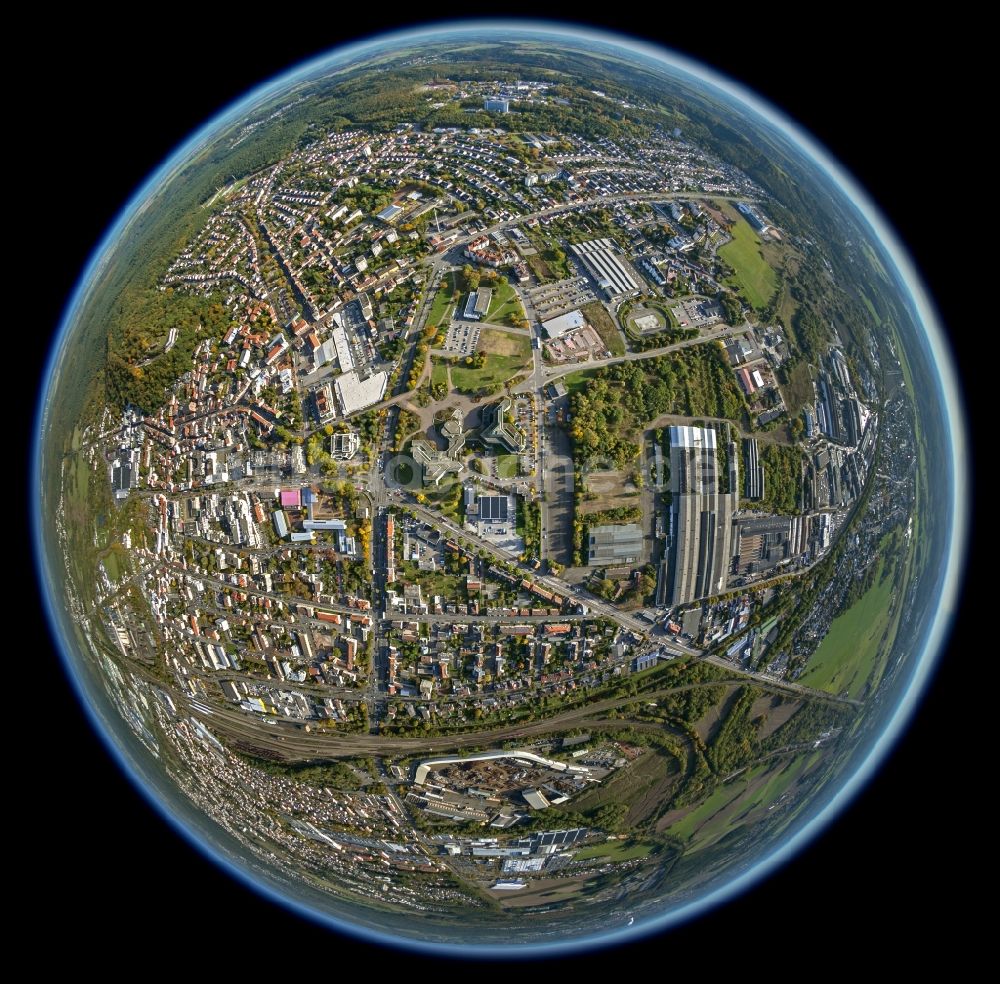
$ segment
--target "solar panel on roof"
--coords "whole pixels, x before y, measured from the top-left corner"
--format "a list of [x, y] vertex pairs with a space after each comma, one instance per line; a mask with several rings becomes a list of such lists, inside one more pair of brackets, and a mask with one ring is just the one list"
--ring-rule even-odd
[[483, 496], [479, 498], [479, 514], [481, 519], [488, 520], [506, 520], [508, 516], [508, 501], [506, 496]]

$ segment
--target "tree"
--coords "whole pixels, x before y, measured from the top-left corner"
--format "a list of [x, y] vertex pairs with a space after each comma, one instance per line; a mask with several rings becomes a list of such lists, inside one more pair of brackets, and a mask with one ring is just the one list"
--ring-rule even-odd
[[478, 289], [481, 277], [479, 271], [474, 268], [469, 264], [465, 264], [458, 275], [458, 284], [461, 291], [466, 292], [470, 292]]

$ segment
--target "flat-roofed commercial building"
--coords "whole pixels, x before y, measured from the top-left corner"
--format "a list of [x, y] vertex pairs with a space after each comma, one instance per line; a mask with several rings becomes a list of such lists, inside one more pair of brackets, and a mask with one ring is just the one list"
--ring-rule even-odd
[[354, 367], [354, 362], [351, 353], [346, 334], [346, 330], [343, 326], [339, 325], [333, 329], [331, 337], [335, 347], [338, 364], [342, 372], [350, 372]]
[[588, 539], [588, 565], [593, 566], [614, 566], [639, 562], [643, 547], [643, 536], [641, 527], [637, 524], [599, 526], [590, 529]]
[[586, 323], [585, 317], [580, 310], [574, 310], [540, 323], [542, 328], [548, 338], [556, 338], [568, 332], [581, 327]]
[[509, 507], [509, 497], [505, 495], [487, 495], [478, 497], [479, 517], [480, 521], [507, 523], [510, 514]]
[[746, 498], [753, 500], [762, 499], [764, 494], [764, 477], [763, 468], [759, 460], [758, 445], [756, 439], [749, 438], [743, 441], [746, 486], [745, 491]]
[[338, 376], [334, 383], [336, 395], [345, 416], [377, 403], [383, 398], [387, 384], [387, 374], [383, 371], [377, 372], [362, 381], [356, 369]]
[[390, 222], [398, 216], [403, 211], [402, 207], [395, 204], [391, 204], [387, 206], [377, 214], [377, 218], [386, 223]]
[[479, 320], [486, 316], [491, 302], [492, 293], [492, 289], [488, 288], [481, 288], [470, 293], [464, 311], [464, 318], [471, 320]]

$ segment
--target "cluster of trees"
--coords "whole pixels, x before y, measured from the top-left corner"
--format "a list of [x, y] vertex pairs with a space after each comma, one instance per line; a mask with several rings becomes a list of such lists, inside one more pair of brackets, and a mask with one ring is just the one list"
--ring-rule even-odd
[[647, 564], [637, 574], [624, 583], [607, 578], [592, 580], [589, 586], [594, 593], [608, 600], [616, 601], [624, 607], [637, 607], [642, 604], [655, 592], [656, 580], [655, 567]]
[[719, 778], [725, 778], [729, 773], [750, 763], [757, 755], [759, 742], [757, 737], [763, 716], [752, 716], [753, 704], [764, 693], [753, 687], [742, 687], [729, 709], [708, 747], [707, 754], [708, 762]]
[[325, 430], [316, 432], [306, 441], [305, 450], [306, 463], [311, 466], [317, 463], [324, 467], [328, 466], [332, 460], [326, 449], [327, 446]]
[[541, 515], [540, 504], [526, 499], [522, 501], [521, 514], [523, 521], [523, 536], [525, 543], [525, 559], [539, 556], [541, 547]]
[[424, 335], [417, 343], [415, 347], [413, 360], [407, 380], [407, 389], [412, 390], [417, 388], [424, 370], [430, 346], [428, 340]]
[[642, 510], [640, 506], [620, 506], [586, 514], [586, 519], [589, 525], [594, 526], [613, 524], [626, 524], [640, 521], [642, 517]]
[[804, 704], [789, 720], [760, 743], [760, 749], [764, 753], [815, 739], [822, 733], [846, 726], [858, 713], [857, 709], [849, 705], [820, 701], [811, 701]]
[[268, 774], [316, 785], [326, 785], [339, 790], [356, 790], [361, 788], [361, 783], [357, 775], [351, 767], [345, 763], [337, 760], [311, 760], [296, 762], [289, 762], [266, 758], [236, 749], [237, 754], [255, 768]]
[[692, 725], [695, 724], [717, 704], [722, 700], [726, 692], [725, 688], [720, 686], [695, 687], [669, 695], [661, 699], [659, 703], [668, 712]]
[[764, 444], [760, 451], [760, 459], [764, 472], [764, 498], [761, 505], [771, 511], [788, 515], [796, 514], [799, 508], [802, 474], [802, 454], [798, 448], [775, 444]]
[[630, 342], [633, 350], [641, 352], [663, 347], [681, 341], [697, 337], [699, 333], [698, 329], [692, 328], [677, 328], [667, 327], [661, 331], [646, 335], [637, 335], [629, 333]]
[[332, 498], [334, 508], [339, 510], [344, 516], [352, 516], [355, 511], [359, 494], [353, 484], [346, 480], [332, 482], [324, 482], [321, 487], [322, 492]]
[[357, 428], [362, 443], [369, 448], [376, 445], [384, 423], [385, 412], [384, 408], [379, 410], [369, 410], [352, 418], [352, 422]]
[[461, 269], [456, 275], [455, 283], [459, 292], [463, 293], [467, 293], [478, 289], [481, 281], [481, 273], [478, 269], [467, 263]]
[[416, 432], [420, 426], [420, 421], [416, 414], [405, 408], [400, 408], [395, 433], [395, 450], [399, 451], [402, 443], [408, 437]]
[[439, 401], [443, 400], [448, 396], [449, 390], [448, 383], [442, 380], [435, 381], [431, 381], [430, 386], [430, 396], [435, 401]]
[[[183, 373], [190, 371], [195, 347], [205, 339], [220, 340], [231, 324], [225, 308], [218, 300], [198, 295], [181, 294], [169, 289], [163, 292], [153, 290], [130, 293], [118, 312], [118, 318], [107, 338], [106, 393], [110, 404], [119, 409], [131, 404], [150, 414], [163, 404], [168, 390]], [[170, 352], [163, 353], [163, 346], [171, 328], [177, 328], [177, 341]]]
[[401, 356], [405, 350], [407, 341], [405, 335], [399, 335], [398, 337], [388, 340], [381, 341], [379, 344], [379, 352], [384, 361], [390, 362], [395, 360]]
[[702, 415], [739, 420], [745, 413], [745, 401], [719, 346], [705, 345], [639, 362], [624, 362], [601, 368], [587, 386], [573, 395], [571, 402], [572, 420], [569, 432], [573, 442], [575, 460], [580, 463], [599, 456], [610, 458], [616, 468], [625, 468], [638, 454], [639, 446], [629, 438], [644, 423], [666, 413], [694, 416]]
[[745, 319], [743, 307], [739, 299], [734, 293], [727, 291], [722, 291], [717, 298], [722, 311], [724, 320], [728, 325], [735, 326], [742, 324]]

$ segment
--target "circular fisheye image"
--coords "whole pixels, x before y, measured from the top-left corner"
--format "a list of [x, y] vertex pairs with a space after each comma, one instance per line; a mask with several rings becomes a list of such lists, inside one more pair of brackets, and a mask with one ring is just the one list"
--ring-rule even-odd
[[518, 21], [437, 24], [343, 46], [263, 83], [195, 132], [139, 189], [96, 248], [67, 306], [39, 392], [33, 478], [35, 558], [52, 634], [93, 726], [130, 779], [195, 846], [253, 889], [301, 914], [363, 939], [438, 954], [485, 956], [553, 955], [618, 944], [678, 925], [732, 898], [802, 850], [861, 789], [901, 735], [933, 671], [953, 615], [965, 546], [964, 424], [951, 359], [932, 305], [905, 249], [865, 193], [808, 134], [722, 74], [661, 47], [576, 25]]

